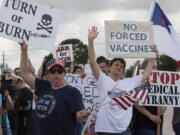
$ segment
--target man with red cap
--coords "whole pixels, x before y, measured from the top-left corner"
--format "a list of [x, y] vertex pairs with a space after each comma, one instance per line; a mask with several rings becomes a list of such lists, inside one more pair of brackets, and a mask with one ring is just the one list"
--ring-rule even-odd
[[24, 79], [33, 89], [37, 90], [38, 100], [36, 107], [36, 124], [35, 135], [51, 135], [49, 134], [56, 135], [77, 135], [76, 131], [76, 127], [77, 123], [81, 123], [89, 114], [84, 110], [84, 106], [82, 101], [82, 97], [80, 93], [76, 88], [69, 85], [65, 82], [64, 78], [65, 74], [65, 70], [64, 63], [60, 60], [52, 58], [47, 64], [47, 66], [49, 73], [49, 81], [39, 79], [34, 77], [31, 72], [29, 72], [27, 61], [28, 61], [27, 49], [28, 49], [27, 45], [24, 42], [20, 44], [21, 46], [21, 69], [22, 75]]
[[[174, 110], [173, 115], [173, 119], [172, 123], [173, 125], [173, 129], [175, 133], [175, 135], [180, 135], [180, 107], [175, 107]], [[180, 72], [180, 62], [179, 60], [176, 64], [176, 71], [179, 72]]]

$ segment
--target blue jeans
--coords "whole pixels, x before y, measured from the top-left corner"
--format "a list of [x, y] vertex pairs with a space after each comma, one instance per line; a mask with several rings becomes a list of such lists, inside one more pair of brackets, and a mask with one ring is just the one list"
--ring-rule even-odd
[[127, 130], [121, 133], [110, 133], [98, 132], [97, 135], [132, 135], [130, 130], [128, 128]]
[[76, 129], [77, 135], [81, 135], [82, 129], [82, 124], [77, 123], [79, 124], [76, 125]]
[[12, 135], [11, 129], [9, 128], [3, 128], [2, 131], [3, 135]]
[[141, 129], [138, 129], [135, 133], [135, 135], [156, 135], [156, 132], [151, 130], [149, 130], [143, 129], [145, 130]]
[[173, 125], [173, 129], [175, 133], [175, 135], [180, 135], [180, 123], [175, 124]]

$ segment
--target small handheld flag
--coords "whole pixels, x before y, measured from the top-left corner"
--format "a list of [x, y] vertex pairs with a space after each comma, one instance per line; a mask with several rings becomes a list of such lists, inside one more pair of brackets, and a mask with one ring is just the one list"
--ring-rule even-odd
[[125, 94], [124, 95], [112, 98], [113, 100], [125, 110], [126, 110], [130, 107], [134, 105], [133, 104], [137, 101], [142, 101], [140, 102], [144, 104], [146, 102], [146, 98], [148, 93], [148, 91], [150, 88], [150, 83], [148, 82], [145, 83], [137, 87], [133, 90], [132, 90]]

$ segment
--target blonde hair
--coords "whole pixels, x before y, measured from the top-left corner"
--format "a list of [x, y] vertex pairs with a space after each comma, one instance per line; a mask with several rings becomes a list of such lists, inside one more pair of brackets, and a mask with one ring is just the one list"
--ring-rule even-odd
[[13, 82], [18, 83], [22, 83], [23, 86], [29, 88], [31, 87], [26, 83], [25, 82], [22, 77], [18, 76], [14, 74], [12, 74], [12, 78]]
[[16, 82], [24, 82], [23, 78], [14, 74], [12, 74], [12, 80]]

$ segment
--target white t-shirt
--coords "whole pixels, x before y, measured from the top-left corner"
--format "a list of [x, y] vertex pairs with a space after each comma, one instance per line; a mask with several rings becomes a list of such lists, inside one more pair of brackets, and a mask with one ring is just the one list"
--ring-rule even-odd
[[116, 96], [119, 93], [124, 93], [133, 89], [141, 84], [142, 76], [142, 75], [137, 76], [132, 78], [128, 78], [115, 82], [108, 76], [107, 76], [102, 72], [100, 72], [99, 80], [98, 81], [98, 85], [100, 98], [99, 103], [100, 101], [101, 105], [106, 103], [109, 102], [109, 103], [99, 109], [99, 112], [97, 113], [97, 117], [95, 125], [95, 132], [99, 132], [116, 133], [120, 133], [124, 132], [128, 128], [130, 121], [132, 117], [132, 107], [131, 107], [126, 110], [122, 109], [116, 102], [111, 99], [111, 98]]

